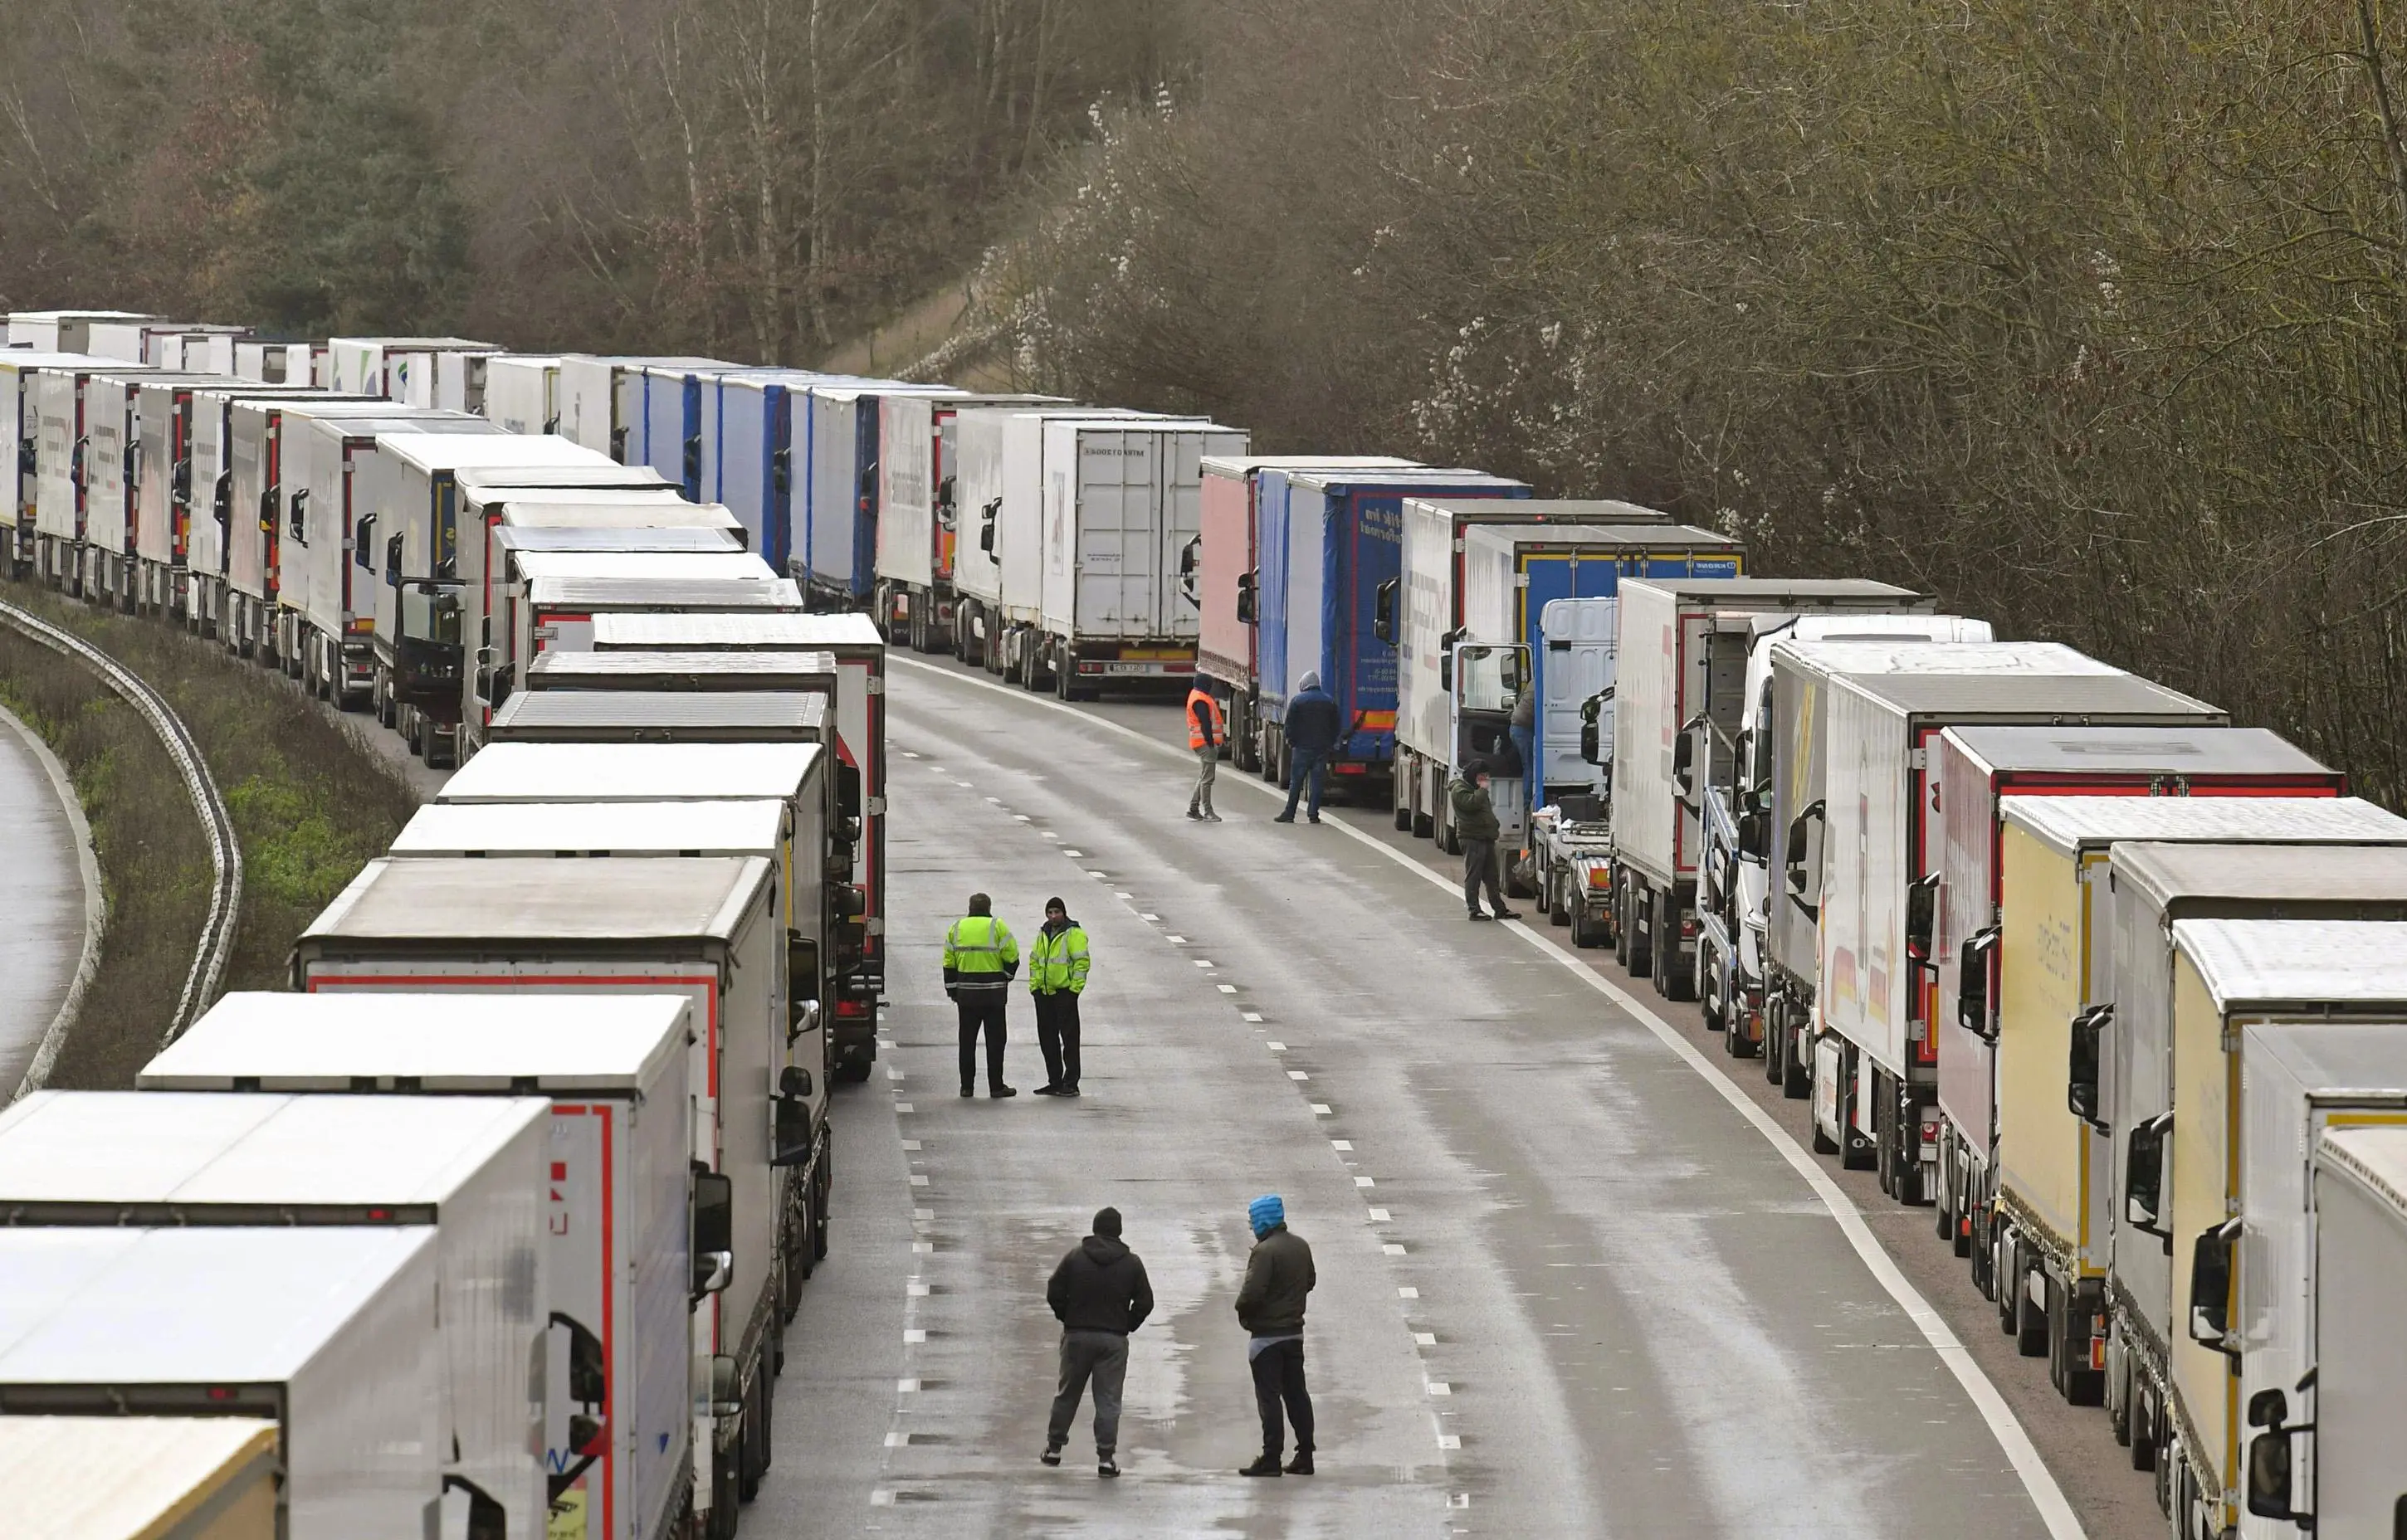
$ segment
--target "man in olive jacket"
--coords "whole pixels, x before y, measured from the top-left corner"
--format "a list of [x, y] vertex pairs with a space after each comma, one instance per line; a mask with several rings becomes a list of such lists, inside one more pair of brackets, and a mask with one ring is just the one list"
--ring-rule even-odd
[[1105, 1207], [1093, 1217], [1092, 1233], [1063, 1257], [1047, 1286], [1047, 1304], [1062, 1325], [1058, 1392], [1051, 1411], [1043, 1464], [1058, 1465], [1084, 1390], [1091, 1378], [1094, 1393], [1094, 1425], [1100, 1478], [1117, 1477], [1116, 1443], [1128, 1356], [1128, 1337], [1150, 1313], [1155, 1302], [1143, 1262], [1121, 1241], [1122, 1219], [1116, 1208]]
[[1507, 909], [1498, 884], [1496, 849], [1501, 828], [1488, 787], [1488, 771], [1484, 764], [1467, 765], [1450, 783], [1449, 791], [1454, 827], [1464, 855], [1463, 894], [1471, 921], [1486, 921], [1490, 917], [1480, 909], [1480, 890], [1485, 888], [1496, 920], [1515, 920], [1520, 915]]
[[1296, 1454], [1284, 1474], [1314, 1475], [1314, 1420], [1305, 1381], [1302, 1335], [1307, 1298], [1317, 1280], [1309, 1245], [1286, 1228], [1282, 1198], [1269, 1194], [1249, 1204], [1248, 1222], [1257, 1239], [1234, 1306], [1240, 1323], [1249, 1334], [1248, 1351], [1263, 1434], [1263, 1455], [1240, 1472], [1246, 1476], [1280, 1476], [1284, 1436], [1282, 1405], [1296, 1434]]

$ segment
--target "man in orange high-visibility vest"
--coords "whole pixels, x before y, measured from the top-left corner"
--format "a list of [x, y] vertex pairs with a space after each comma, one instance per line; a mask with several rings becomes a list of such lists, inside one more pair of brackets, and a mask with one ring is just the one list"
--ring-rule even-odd
[[1217, 822], [1221, 821], [1212, 808], [1212, 795], [1220, 747], [1226, 736], [1220, 705], [1209, 692], [1199, 686], [1191, 688], [1187, 702], [1189, 748], [1198, 756], [1198, 775], [1187, 816], [1192, 820]]

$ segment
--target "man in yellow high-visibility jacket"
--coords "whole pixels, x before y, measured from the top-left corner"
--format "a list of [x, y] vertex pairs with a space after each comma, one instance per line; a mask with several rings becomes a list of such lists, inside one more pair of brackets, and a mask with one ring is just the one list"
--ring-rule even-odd
[[999, 1099], [1018, 1095], [1015, 1089], [1004, 1082], [1008, 986], [1018, 969], [1019, 949], [1008, 927], [992, 916], [990, 897], [977, 892], [970, 897], [967, 915], [948, 928], [942, 958], [947, 990], [959, 1008], [961, 1096], [975, 1095], [976, 1042], [981, 1027], [985, 1033], [990, 1096]]
[[1045, 925], [1029, 950], [1033, 995], [1040, 1045], [1047, 1070], [1047, 1082], [1034, 1094], [1075, 1098], [1080, 1095], [1079, 1001], [1090, 972], [1089, 940], [1084, 928], [1067, 915], [1065, 901], [1057, 897], [1047, 899]]

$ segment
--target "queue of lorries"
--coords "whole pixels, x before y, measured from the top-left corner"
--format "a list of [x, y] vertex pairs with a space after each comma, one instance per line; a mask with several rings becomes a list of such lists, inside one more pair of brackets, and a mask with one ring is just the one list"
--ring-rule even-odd
[[[0, 1413], [246, 1411], [278, 1432], [292, 1533], [384, 1532], [306, 1505], [406, 1495], [472, 1533], [726, 1533], [763, 1466], [779, 1333], [826, 1238], [825, 1081], [868, 1071], [884, 956], [884, 638], [1075, 699], [1108, 686], [1201, 685], [1222, 699], [1238, 766], [1283, 779], [1287, 705], [1315, 673], [1340, 707], [1335, 783], [1452, 851], [1452, 779], [1488, 770], [1516, 890], [1644, 978], [1810, 1109], [1816, 1147], [1931, 1213], [2006, 1331], [2072, 1404], [2101, 1404], [2182, 1536], [2393, 1534], [2407, 1510], [2407, 1335], [2396, 1316], [2407, 1226], [2407, 821], [2347, 795], [2343, 777], [2269, 732], [2057, 643], [2009, 641], [1890, 584], [1750, 577], [1745, 542], [1624, 502], [1539, 499], [1511, 478], [1375, 456], [1266, 456], [1209, 420], [698, 360], [520, 356], [455, 339], [340, 339], [315, 346], [97, 312], [11, 317], [0, 403], [21, 430], [18, 569], [100, 601], [159, 611], [377, 714], [458, 774], [300, 941], [293, 996], [228, 997], [120, 1096], [36, 1096], [0, 1118], [0, 1212], [53, 1247], [61, 1301], [139, 1310], [145, 1273], [211, 1277], [195, 1234], [263, 1223], [327, 1228], [316, 1276], [361, 1279], [326, 1336], [432, 1387], [351, 1412], [293, 1366], [227, 1374], [222, 1406], [113, 1363], [80, 1379], [21, 1377], [0, 1299]], [[351, 1151], [282, 1185], [264, 1160], [369, 1092], [379, 1118], [426, 1120], [392, 1168]], [[419, 1466], [366, 1461], [371, 1416], [433, 1418]], [[469, 1296], [421, 1341], [377, 1312], [392, 1289]], [[520, 1160], [519, 1125], [546, 1134], [535, 1189], [473, 1173]], [[235, 1484], [256, 1450], [223, 1437], [189, 1460]]]

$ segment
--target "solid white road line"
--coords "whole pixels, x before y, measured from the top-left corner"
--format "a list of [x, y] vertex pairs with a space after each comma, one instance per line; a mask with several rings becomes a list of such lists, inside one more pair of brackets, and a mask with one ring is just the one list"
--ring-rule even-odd
[[[2083, 1540], [2085, 1531], [2058, 1483], [2002, 1396], [1945, 1322], [1904, 1276], [1870, 1230], [1859, 1208], [1808, 1152], [1679, 1030], [1642, 1001], [1588, 967], [1583, 959], [1532, 926], [1513, 924], [1505, 928], [1547, 954], [1590, 987], [1611, 999], [1676, 1053], [1760, 1134], [1816, 1193], [1868, 1270], [1914, 1323], [1966, 1392], [2011, 1462], [2054, 1540]], [[1176, 748], [1116, 722], [1053, 700], [962, 676], [930, 664], [890, 655], [890, 662], [1072, 716], [1086, 726], [1111, 731], [1183, 763], [1191, 758], [1191, 751]], [[1350, 838], [1451, 895], [1457, 884], [1411, 857], [1337, 818], [1327, 822]], [[1232, 775], [1229, 783], [1283, 801], [1283, 792], [1252, 778]]]

